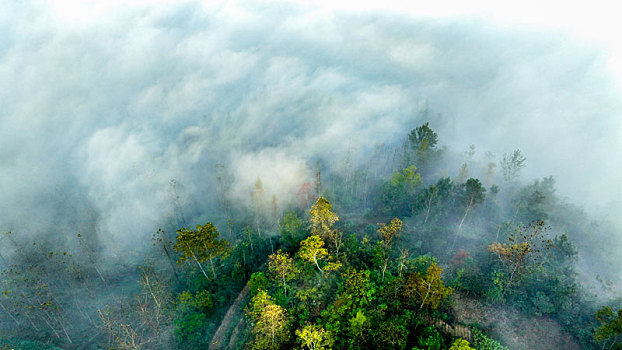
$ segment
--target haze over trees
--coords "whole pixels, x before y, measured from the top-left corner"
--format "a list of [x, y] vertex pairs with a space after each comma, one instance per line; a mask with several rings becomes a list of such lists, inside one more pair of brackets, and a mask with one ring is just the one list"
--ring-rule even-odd
[[[27, 248], [13, 233], [4, 233], [2, 243], [11, 247], [11, 260], [2, 255], [0, 307], [0, 346], [9, 348], [218, 349], [463, 349], [552, 348], [612, 349], [622, 347], [619, 299], [599, 300], [586, 289], [577, 268], [578, 253], [574, 239], [582, 239], [583, 222], [576, 222], [575, 209], [556, 197], [553, 177], [522, 183], [519, 176], [526, 159], [518, 150], [500, 160], [505, 173], [488, 178], [494, 184], [486, 188], [480, 179], [441, 175], [435, 163], [442, 163], [444, 153], [437, 148], [439, 137], [426, 122], [405, 136], [411, 147], [398, 147], [385, 153], [402, 152], [393, 164], [399, 168], [382, 171], [372, 161], [363, 169], [350, 169], [348, 174], [332, 172], [330, 164], [317, 169], [318, 194], [307, 193], [303, 203], [279, 204], [283, 209], [270, 214], [266, 192], [259, 178], [249, 195], [250, 211], [223, 200], [222, 204], [231, 233], [226, 240], [212, 222], [177, 229], [174, 237], [158, 229], [139, 266], [113, 266], [97, 264], [97, 249], [83, 249], [75, 253], [46, 251], [43, 242], [31, 242]], [[507, 337], [503, 318], [519, 316], [523, 320], [515, 325], [525, 336], [519, 340]], [[560, 337], [540, 337], [526, 331], [530, 327], [551, 327]], [[363, 187], [362, 191], [343, 191], [343, 184]], [[489, 321], [473, 322], [477, 314]], [[477, 162], [469, 166], [477, 174]], [[482, 164], [481, 174], [491, 166]], [[223, 197], [229, 187], [221, 187]]]

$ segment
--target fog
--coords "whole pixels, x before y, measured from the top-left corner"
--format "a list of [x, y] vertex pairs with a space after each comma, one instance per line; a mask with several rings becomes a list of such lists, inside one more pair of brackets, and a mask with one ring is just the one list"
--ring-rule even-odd
[[[31, 239], [47, 234], [58, 240], [79, 233], [98, 236], [110, 254], [142, 247], [159, 226], [171, 225], [177, 207], [183, 208], [185, 222], [193, 224], [217, 219], [218, 185], [216, 179], [219, 165], [226, 165], [232, 200], [245, 204], [257, 178], [261, 178], [268, 195], [275, 194], [284, 207], [302, 183], [312, 178], [316, 159], [338, 162], [353, 148], [359, 154], [371, 154], [376, 145], [399, 145], [407, 131], [425, 122], [420, 113], [428, 107], [430, 126], [439, 133], [440, 143], [458, 153], [475, 144], [475, 158], [483, 160], [485, 152], [493, 152], [498, 160], [505, 153], [519, 148], [528, 159], [522, 180], [554, 175], [560, 194], [581, 205], [596, 218], [618, 219], [610, 214], [621, 208], [619, 180], [622, 125], [620, 95], [607, 65], [605, 48], [577, 39], [568, 33], [535, 28], [516, 28], [474, 19], [423, 19], [404, 14], [311, 11], [301, 5], [225, 4], [210, 6], [191, 1], [180, 4], [142, 5], [69, 17], [62, 7], [52, 8], [45, 4], [2, 3], [0, 12], [0, 229]], [[445, 171], [455, 174], [460, 164]]]

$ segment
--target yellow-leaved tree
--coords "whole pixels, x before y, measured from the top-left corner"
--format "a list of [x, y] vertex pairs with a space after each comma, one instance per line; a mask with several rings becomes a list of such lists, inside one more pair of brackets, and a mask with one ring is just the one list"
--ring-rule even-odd
[[291, 280], [295, 277], [298, 271], [296, 267], [292, 258], [288, 254], [283, 252], [280, 250], [275, 253], [269, 256], [268, 265], [270, 273], [274, 280], [278, 280], [282, 284], [284, 291], [284, 295], [287, 296], [287, 287], [286, 283]]
[[314, 263], [317, 269], [324, 275], [325, 271], [329, 271], [338, 269], [341, 265], [339, 262], [329, 262], [324, 268], [320, 268], [319, 261], [326, 260], [329, 256], [327, 251], [324, 247], [325, 243], [322, 238], [317, 235], [312, 235], [306, 239], [301, 242], [301, 247], [298, 253], [301, 259]]
[[339, 219], [338, 215], [332, 211], [332, 206], [328, 200], [322, 197], [319, 197], [316, 202], [309, 211], [310, 217], [310, 230], [312, 235], [316, 235], [322, 238], [326, 242], [333, 246], [335, 251], [335, 254], [338, 255], [340, 247], [342, 243], [342, 236], [341, 232], [333, 228], [333, 226]]
[[201, 263], [206, 261], [210, 262], [213, 278], [217, 277], [213, 259], [226, 256], [230, 250], [228, 241], [219, 238], [219, 233], [210, 221], [203, 226], [197, 225], [195, 230], [191, 230], [184, 228], [177, 230], [177, 236], [174, 248], [177, 252], [181, 253], [179, 260], [182, 262], [191, 259], [196, 263], [206, 279], [210, 280]]
[[454, 290], [450, 287], [446, 287], [441, 279], [442, 270], [436, 263], [432, 263], [427, 269], [425, 275], [424, 275], [417, 271], [414, 272], [409, 275], [406, 280], [405, 289], [404, 293], [406, 297], [419, 303], [419, 309], [426, 308], [436, 309], [443, 300], [450, 295]]
[[301, 329], [297, 329], [295, 333], [303, 347], [312, 350], [328, 350], [332, 349], [333, 342], [332, 333], [317, 325], [308, 324]]

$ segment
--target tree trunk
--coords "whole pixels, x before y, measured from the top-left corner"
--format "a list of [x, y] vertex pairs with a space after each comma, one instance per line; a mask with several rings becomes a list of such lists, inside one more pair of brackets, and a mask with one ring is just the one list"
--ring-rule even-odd
[[315, 264], [318, 269], [322, 274], [324, 277], [324, 271], [320, 268], [316, 258], [314, 255], [313, 259]]
[[203, 268], [201, 264], [198, 260], [194, 254], [192, 256], [194, 260], [197, 264], [203, 274], [207, 280], [211, 280], [210, 279]]
[[216, 279], [216, 274], [213, 262], [213, 258], [210, 257], [210, 263], [214, 279]]

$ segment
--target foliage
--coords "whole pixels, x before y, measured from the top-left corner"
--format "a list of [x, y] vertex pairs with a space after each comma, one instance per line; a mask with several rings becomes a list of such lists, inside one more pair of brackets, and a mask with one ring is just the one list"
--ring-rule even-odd
[[407, 276], [404, 293], [407, 298], [418, 303], [420, 309], [427, 308], [436, 309], [443, 300], [453, 292], [452, 287], [446, 287], [441, 279], [442, 270], [436, 263], [432, 263], [427, 269], [424, 275], [417, 271], [412, 272], [409, 276]]
[[459, 186], [457, 190], [456, 201], [458, 206], [462, 207], [464, 211], [464, 215], [463, 215], [458, 227], [458, 231], [460, 231], [466, 219], [468, 214], [476, 207], [484, 201], [486, 189], [482, 187], [482, 185], [480, 181], [474, 178], [470, 178], [463, 184]]
[[181, 254], [179, 260], [184, 261], [191, 259], [195, 261], [206, 278], [209, 279], [201, 264], [203, 262], [210, 261], [214, 280], [216, 277], [216, 272], [213, 260], [218, 257], [226, 255], [230, 251], [229, 244], [226, 240], [218, 238], [219, 234], [215, 227], [209, 222], [202, 226], [197, 224], [196, 230], [191, 230], [184, 228], [177, 231], [177, 237], [174, 249]]
[[526, 227], [520, 227], [512, 234], [508, 238], [509, 243], [502, 243], [494, 242], [488, 246], [488, 250], [496, 255], [503, 264], [503, 272], [497, 276], [501, 278], [497, 284], [503, 297], [511, 288], [521, 283], [528, 273], [530, 273], [541, 264], [542, 255], [540, 250], [549, 248], [551, 241], [544, 238], [545, 233], [550, 229], [541, 221], [531, 224]]
[[279, 224], [279, 228], [283, 243], [285, 247], [290, 251], [299, 246], [300, 241], [304, 239], [307, 233], [304, 226], [304, 222], [298, 215], [295, 211], [291, 210], [285, 213], [283, 217]]
[[256, 272], [252, 274], [250, 279], [248, 283], [250, 290], [251, 295], [255, 295], [261, 290], [265, 290], [269, 289], [270, 285], [270, 281], [268, 280], [263, 272]]
[[298, 253], [301, 259], [314, 263], [317, 269], [324, 275], [325, 272], [337, 269], [341, 265], [337, 262], [329, 262], [322, 268], [319, 264], [320, 261], [326, 259], [328, 256], [328, 251], [324, 247], [324, 242], [320, 236], [313, 235], [301, 242], [301, 247]]
[[603, 347], [621, 349], [622, 347], [622, 309], [620, 309], [616, 312], [613, 311], [611, 307], [606, 306], [598, 310], [596, 314], [596, 318], [600, 324], [596, 329], [594, 335], [595, 340], [603, 344]]
[[520, 170], [524, 167], [526, 159], [522, 154], [519, 149], [513, 151], [510, 155], [504, 154], [501, 162], [501, 166], [503, 171], [503, 176], [506, 181], [514, 180], [519, 176]]
[[497, 341], [488, 337], [481, 331], [477, 329], [472, 329], [473, 342], [473, 346], [478, 350], [509, 350], [504, 346]]
[[378, 229], [378, 233], [381, 239], [383, 244], [388, 247], [392, 244], [395, 239], [398, 238], [400, 233], [402, 229], [402, 222], [399, 218], [395, 218], [387, 225], [382, 223], [378, 224], [381, 227]]
[[383, 215], [398, 216], [410, 215], [412, 211], [412, 200], [418, 185], [422, 183], [422, 179], [415, 166], [412, 165], [399, 171], [395, 170], [392, 175], [390, 181], [384, 182], [379, 190], [377, 202], [377, 208]]
[[291, 280], [296, 277], [298, 270], [294, 264], [293, 260], [288, 254], [282, 252], [280, 250], [273, 254], [268, 257], [268, 267], [271, 274], [273, 278], [282, 283], [284, 295], [287, 296], [287, 282]]
[[438, 137], [437, 133], [430, 128], [428, 121], [420, 126], [412, 130], [411, 131], [408, 136], [408, 140], [410, 144], [410, 148], [414, 151], [415, 163], [418, 167], [422, 168], [427, 175], [428, 170], [432, 165], [440, 156], [440, 150], [437, 149]]
[[[112, 277], [94, 248], [83, 249], [88, 256], [79, 261], [65, 251], [47, 252], [48, 242], [36, 242], [28, 255], [12, 233], [3, 236], [2, 246], [16, 263], [8, 265], [1, 254], [0, 333], [11, 335], [10, 345], [27, 347], [24, 339], [13, 339], [13, 334], [26, 334], [33, 344], [57, 344], [64, 347], [138, 349], [172, 348], [185, 349], [208, 348], [215, 330], [228, 321], [229, 308], [245, 307], [247, 322], [233, 322], [227, 333], [230, 348], [245, 342], [246, 348], [265, 349], [461, 349], [502, 350], [507, 348], [478, 330], [473, 330], [473, 346], [449, 333], [440, 321], [453, 325], [462, 321], [447, 300], [455, 289], [467, 298], [473, 298], [478, 304], [494, 302], [495, 310], [508, 309], [556, 322], [584, 349], [620, 348], [620, 312], [607, 307], [597, 311], [589, 295], [583, 291], [575, 267], [578, 255], [575, 242], [584, 246], [602, 238], [598, 224], [586, 224], [584, 216], [556, 196], [553, 178], [545, 178], [521, 187], [516, 181], [525, 161], [519, 150], [505, 156], [502, 165], [507, 182], [501, 186], [493, 185], [495, 165], [488, 156], [488, 169], [475, 159], [473, 146], [461, 171], [462, 180], [430, 176], [444, 173], [432, 163], [439, 160], [438, 136], [427, 123], [411, 131], [402, 149], [380, 144], [368, 162], [355, 162], [348, 156], [345, 162], [316, 173], [315, 191], [305, 182], [297, 195], [301, 205], [296, 210], [286, 197], [277, 203], [286, 211], [280, 222], [275, 196], [270, 205], [259, 177], [251, 193], [251, 208], [230, 203], [228, 186], [218, 194], [223, 213], [216, 213], [216, 220], [226, 220], [228, 244], [211, 223], [191, 229], [179, 228], [175, 242], [162, 229], [157, 233], [153, 250], [148, 252], [137, 277], [134, 265], [127, 268], [135, 285]], [[93, 310], [71, 301], [90, 300], [120, 286], [130, 293], [113, 304]], [[178, 194], [174, 194], [176, 219], [184, 222]], [[486, 191], [479, 179], [468, 178], [468, 173], [485, 175]], [[99, 327], [87, 343], [83, 343], [90, 327]], [[242, 298], [247, 284], [250, 302]], [[308, 201], [318, 199], [305, 214]], [[332, 200], [316, 196], [320, 190]], [[426, 187], [420, 186], [423, 181], [420, 171], [426, 176]], [[612, 252], [593, 250], [604, 256]], [[206, 273], [205, 264], [210, 264], [211, 273]], [[1, 339], [0, 347], [10, 343]], [[279, 230], [279, 240], [272, 234]]]
[[341, 232], [333, 228], [333, 226], [339, 219], [338, 215], [332, 211], [332, 206], [329, 201], [322, 197], [319, 197], [315, 204], [312, 207], [309, 212], [310, 216], [309, 220], [310, 222], [310, 228], [311, 234], [321, 237], [326, 242], [332, 245], [336, 254], [338, 254], [342, 243], [342, 236]]
[[470, 343], [467, 341], [463, 339], [456, 339], [451, 345], [449, 349], [450, 350], [477, 350], [471, 347], [470, 348]]
[[317, 325], [305, 325], [302, 329], [298, 329], [295, 333], [298, 338], [300, 344], [305, 348], [311, 350], [329, 350], [332, 348], [333, 340], [330, 332]]

